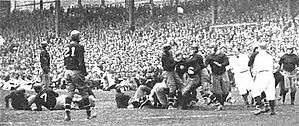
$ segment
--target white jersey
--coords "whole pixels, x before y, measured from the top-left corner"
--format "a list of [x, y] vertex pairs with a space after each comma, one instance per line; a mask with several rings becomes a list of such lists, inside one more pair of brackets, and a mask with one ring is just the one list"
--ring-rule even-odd
[[275, 100], [275, 82], [273, 74], [274, 66], [274, 60], [272, 56], [265, 51], [263, 50], [259, 52], [256, 57], [253, 65], [253, 69], [255, 73], [255, 77], [254, 84], [252, 92], [252, 95], [253, 97], [260, 96], [263, 91], [265, 92], [267, 101], [268, 100]]
[[249, 60], [249, 57], [245, 54], [238, 54], [240, 55], [236, 58], [234, 63], [233, 64], [233, 72], [236, 74], [234, 74], [236, 86], [238, 88], [240, 96], [245, 94], [252, 89], [253, 83], [254, 83], [250, 73], [248, 64]]
[[249, 57], [245, 54], [239, 54], [238, 58], [236, 58], [234, 63], [233, 64], [233, 72], [236, 73], [241, 73], [246, 71], [249, 70], [248, 61], [249, 63]]
[[265, 51], [263, 50], [261, 51], [256, 55], [253, 66], [253, 71], [257, 73], [260, 72], [266, 71], [270, 71], [273, 72], [274, 68], [274, 60], [272, 56]]

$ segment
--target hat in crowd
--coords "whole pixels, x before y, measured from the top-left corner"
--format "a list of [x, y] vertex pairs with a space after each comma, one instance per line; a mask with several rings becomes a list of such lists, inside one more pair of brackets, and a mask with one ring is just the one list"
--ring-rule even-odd
[[291, 45], [287, 45], [286, 48], [289, 49], [294, 49], [294, 46]]
[[145, 70], [148, 72], [154, 72], [155, 70], [156, 69], [152, 66], [149, 67]]
[[175, 56], [178, 56], [184, 54], [180, 51], [176, 51], [175, 54]]
[[171, 45], [168, 43], [167, 43], [163, 45], [163, 49], [166, 50], [170, 50], [171, 49]]
[[260, 48], [262, 49], [266, 49], [267, 47], [267, 43], [265, 42], [261, 42], [259, 45]]
[[191, 48], [197, 48], [200, 47], [196, 44], [193, 44], [192, 43]]
[[43, 41], [42, 40], [41, 45], [47, 46], [48, 45], [47, 41]]
[[71, 30], [70, 36], [78, 36], [80, 33], [81, 32], [77, 30], [73, 30], [72, 32]]

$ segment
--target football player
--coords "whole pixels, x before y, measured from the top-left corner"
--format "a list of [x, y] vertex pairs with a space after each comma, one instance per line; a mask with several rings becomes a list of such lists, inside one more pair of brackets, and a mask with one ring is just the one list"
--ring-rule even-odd
[[[75, 93], [75, 90], [78, 89], [79, 93], [82, 97], [82, 100], [87, 103], [85, 104], [89, 104], [91, 103], [87, 96], [89, 96], [87, 92], [88, 87], [85, 84], [85, 76], [87, 76], [87, 73], [84, 58], [84, 54], [85, 50], [83, 45], [79, 44], [80, 40], [80, 32], [76, 30], [73, 30], [70, 34], [70, 44], [66, 45], [64, 53], [63, 52], [64, 58], [64, 65], [66, 69], [65, 72], [65, 77], [68, 83], [67, 89], [68, 91], [68, 95], [65, 99], [65, 110], [66, 114], [65, 121], [69, 121], [71, 120], [70, 111], [71, 107], [71, 103]], [[86, 107], [87, 120], [88, 119], [94, 118], [95, 117], [91, 115], [91, 107]]]
[[34, 101], [35, 97], [35, 95], [30, 95], [26, 93], [25, 89], [19, 89], [14, 91], [13, 91], [8, 95], [5, 97], [6, 108], [9, 108], [9, 99], [11, 99], [11, 106], [16, 110], [31, 110], [30, 106], [31, 106]]
[[[41, 111], [43, 106], [50, 110], [63, 110], [65, 106], [65, 98], [67, 98], [67, 95], [60, 95], [53, 90], [49, 88], [47, 88], [43, 89], [41, 85], [36, 85], [35, 84], [34, 89], [37, 94], [34, 103], [35, 103], [37, 108], [33, 110], [37, 111]], [[79, 96], [80, 97], [74, 97], [71, 102], [75, 104], [73, 105], [77, 107], [72, 107], [72, 109], [84, 109], [87, 107], [95, 107], [95, 96], [91, 90], [87, 90], [89, 91], [85, 92], [89, 94], [88, 100], [91, 101], [90, 104], [85, 104], [90, 102], [83, 101], [86, 100]], [[95, 116], [94, 114], [93, 116]]]

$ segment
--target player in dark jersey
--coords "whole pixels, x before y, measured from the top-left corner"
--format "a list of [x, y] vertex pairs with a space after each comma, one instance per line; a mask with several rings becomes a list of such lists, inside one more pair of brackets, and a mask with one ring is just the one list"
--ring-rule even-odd
[[30, 105], [31, 107], [31, 105], [34, 101], [35, 97], [34, 95], [30, 96], [30, 95], [25, 93], [27, 92], [23, 89], [20, 89], [13, 91], [8, 95], [5, 98], [6, 108], [9, 108], [9, 99], [11, 99], [11, 106], [16, 110], [31, 110]]
[[45, 41], [41, 43], [41, 46], [42, 50], [40, 54], [40, 62], [43, 74], [41, 75], [42, 81], [43, 86], [47, 88], [50, 86], [50, 80], [49, 76], [50, 68], [50, 56], [46, 48], [47, 48], [47, 44], [48, 45], [46, 41]]
[[[37, 94], [35, 99], [34, 102], [35, 103], [37, 108], [32, 110], [37, 111], [41, 111], [43, 106], [50, 110], [63, 110], [65, 109], [64, 104], [65, 106], [65, 100], [67, 97], [67, 95], [60, 95], [54, 91], [55, 90], [49, 88], [45, 88], [43, 89], [41, 85], [36, 85], [35, 84], [34, 89]], [[87, 107], [94, 107], [95, 105], [95, 97], [92, 91], [90, 90], [85, 91], [88, 93], [89, 97], [88, 97], [91, 102], [87, 102], [83, 100], [87, 100], [81, 97], [77, 97], [72, 99], [72, 104], [73, 102], [76, 107], [72, 108], [73, 109], [84, 109]]]
[[[88, 89], [86, 85], [85, 84], [85, 76], [87, 76], [86, 68], [84, 60], [84, 46], [83, 46], [79, 44], [80, 40], [80, 32], [76, 30], [73, 30], [70, 35], [70, 44], [67, 45], [63, 54], [64, 56], [64, 65], [66, 69], [65, 72], [65, 77], [68, 83], [68, 95], [65, 100], [65, 109], [66, 115], [65, 119], [66, 121], [70, 121], [71, 120], [70, 113], [72, 99], [75, 93], [75, 90], [78, 89], [79, 93], [82, 97], [82, 100], [87, 103], [85, 104], [90, 104], [89, 97], [88, 93], [86, 89]], [[91, 107], [86, 107], [87, 117], [87, 119], [92, 119], [90, 118], [96, 117], [91, 115]]]
[[34, 89], [37, 94], [34, 102], [35, 102], [37, 108], [34, 110], [39, 111], [43, 110], [42, 109], [42, 105], [43, 106], [50, 110], [54, 110], [57, 102], [57, 97], [59, 96], [58, 93], [57, 93], [53, 90], [49, 88], [42, 89], [42, 87], [40, 86], [34, 86]]
[[287, 53], [282, 56], [279, 61], [280, 68], [281, 72], [284, 77], [284, 81], [281, 83], [280, 84], [281, 92], [283, 103], [284, 105], [285, 101], [285, 98], [288, 91], [289, 89], [290, 91], [291, 101], [291, 105], [294, 105], [296, 92], [296, 84], [295, 86], [296, 80], [296, 76], [299, 64], [299, 57], [295, 54], [294, 53], [294, 47], [290, 45], [287, 48]]

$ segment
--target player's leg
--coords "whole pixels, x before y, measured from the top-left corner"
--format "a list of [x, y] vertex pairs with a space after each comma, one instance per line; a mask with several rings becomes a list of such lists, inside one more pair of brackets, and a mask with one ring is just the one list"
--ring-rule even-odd
[[59, 95], [56, 99], [56, 104], [53, 109], [54, 110], [64, 110], [65, 109], [66, 99], [68, 96], [69, 95]]
[[175, 106], [176, 98], [175, 94], [177, 89], [177, 85], [176, 83], [175, 76], [174, 72], [166, 72], [165, 75], [165, 80], [166, 78], [165, 82], [169, 90], [168, 95], [168, 99], [169, 103], [168, 107], [171, 109], [173, 109]]
[[[176, 88], [175, 93], [174, 106], [177, 107], [178, 107], [179, 103], [181, 102], [182, 90], [183, 86], [183, 82], [180, 77], [179, 77], [177, 73], [174, 73], [174, 76]], [[190, 97], [191, 99], [191, 96]]]
[[[222, 88], [221, 86], [223, 94], [222, 95], [223, 98], [222, 101], [223, 99], [222, 104], [223, 106], [225, 101], [228, 101], [226, 100], [229, 95], [231, 91], [231, 86], [229, 78], [227, 72], [226, 73], [222, 75], [222, 84], [221, 82], [222, 86], [221, 84]], [[229, 100], [233, 99], [231, 97], [230, 96]]]
[[86, 86], [84, 86], [84, 82], [80, 84], [82, 86], [78, 87], [80, 94], [82, 97], [82, 101], [85, 106], [82, 108], [86, 109], [87, 119], [91, 119], [96, 117], [96, 116], [95, 112], [94, 114], [91, 113], [93, 108], [95, 107], [95, 98], [89, 94], [89, 92], [90, 88]]
[[49, 74], [43, 73], [41, 76], [42, 82], [41, 82], [43, 86], [44, 90], [46, 88], [50, 88], [50, 81]]
[[156, 88], [154, 92], [155, 96], [156, 94], [157, 99], [161, 105], [161, 108], [167, 108], [168, 107], [167, 94], [166, 96], [167, 92], [166, 91], [167, 87], [161, 87], [163, 86]]
[[31, 109], [31, 105], [35, 102], [36, 95], [30, 95], [27, 99], [28, 103], [28, 107], [26, 108]]
[[263, 109], [261, 94], [262, 93], [264, 89], [264, 85], [265, 81], [263, 80], [266, 79], [262, 77], [264, 76], [260, 74], [257, 74], [255, 80], [252, 91], [252, 96], [254, 99], [256, 107], [256, 109], [253, 113], [255, 114], [253, 115], [258, 115], [262, 113]]
[[222, 93], [223, 94], [221, 85], [222, 81], [222, 80], [221, 76], [217, 75], [212, 75], [212, 82], [213, 86], [212, 87], [212, 91], [214, 95], [216, 98], [216, 102], [218, 102], [218, 106], [216, 107], [219, 107], [215, 110], [221, 110], [223, 106], [222, 102], [224, 103], [223, 97]]
[[[188, 104], [193, 100], [197, 99], [196, 97], [197, 94], [196, 89], [198, 86], [200, 82], [200, 80], [199, 76], [195, 76], [191, 78], [191, 77], [188, 78], [186, 82], [187, 82], [185, 87], [183, 89], [182, 87], [182, 92], [181, 105], [182, 109], [186, 109], [187, 108], [187, 104]], [[195, 96], [193, 96], [194, 94]]]
[[248, 100], [249, 91], [246, 91], [246, 93], [242, 94], [242, 97], [244, 101], [245, 106], [248, 107], [250, 106]]
[[84, 75], [83, 75], [78, 71], [76, 71], [73, 76], [72, 81], [79, 91], [80, 95], [82, 96], [82, 100], [85, 105], [88, 105], [84, 108], [86, 109], [87, 119], [89, 119], [94, 118], [91, 115], [91, 108], [89, 98], [89, 89], [90, 91], [89, 87], [85, 86], [85, 79]]
[[71, 120], [71, 118], [70, 113], [72, 100], [75, 93], [75, 87], [74, 85], [70, 83], [67, 88], [68, 92], [67, 97], [65, 99], [65, 108], [64, 106], [66, 115], [65, 120], [67, 121]]
[[252, 87], [254, 83], [249, 71], [248, 72], [242, 73], [241, 72], [239, 77], [235, 76], [235, 80], [238, 88], [239, 90], [239, 94], [242, 95], [244, 102], [244, 103], [248, 108], [249, 106], [248, 98], [249, 92], [250, 91], [252, 90]]
[[267, 77], [269, 78], [264, 78], [268, 80], [267, 84], [266, 82], [267, 86], [265, 92], [267, 101], [269, 101], [269, 104], [271, 112], [270, 114], [273, 115], [275, 115], [275, 109], [274, 111], [275, 103], [275, 82], [274, 77], [270, 76]]
[[168, 88], [164, 81], [160, 83], [156, 83], [152, 89], [149, 95], [149, 97], [148, 95], [150, 101], [155, 104], [155, 103], [159, 103], [160, 104], [156, 107], [160, 108], [164, 108], [163, 109], [168, 107], [167, 95], [168, 93]]
[[291, 94], [290, 92], [291, 101], [291, 105], [294, 105], [296, 92], [297, 88], [296, 90], [296, 80], [295, 79], [297, 78], [292, 78], [292, 81], [290, 86], [290, 90]]
[[74, 72], [70, 70], [66, 70], [65, 72], [65, 76], [67, 83], [67, 92], [68, 90], [67, 97], [65, 99], [65, 108], [64, 106], [66, 115], [65, 117], [65, 121], [70, 121], [71, 119], [70, 113], [72, 100], [75, 93], [76, 86], [74, 82], [75, 82], [77, 81], [73, 78], [75, 77]]
[[140, 85], [137, 89], [135, 93], [133, 98], [134, 100], [138, 100], [140, 98], [146, 96], [144, 95], [148, 95], [151, 90], [151, 88], [144, 85]]

